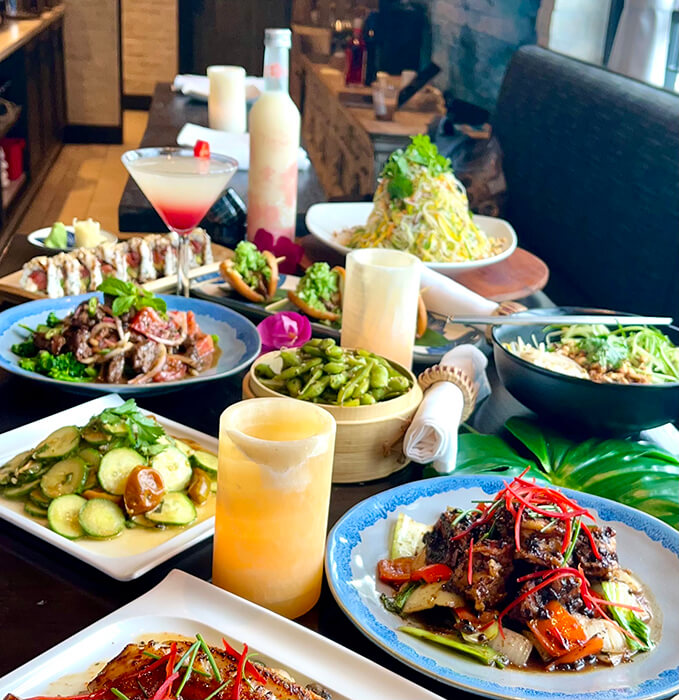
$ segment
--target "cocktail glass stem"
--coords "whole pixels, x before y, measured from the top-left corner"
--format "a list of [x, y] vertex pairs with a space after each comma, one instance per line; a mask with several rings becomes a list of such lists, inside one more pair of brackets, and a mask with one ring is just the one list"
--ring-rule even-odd
[[177, 278], [177, 295], [188, 297], [190, 296], [190, 282], [189, 275], [190, 263], [189, 259], [190, 247], [188, 235], [180, 235], [178, 245]]

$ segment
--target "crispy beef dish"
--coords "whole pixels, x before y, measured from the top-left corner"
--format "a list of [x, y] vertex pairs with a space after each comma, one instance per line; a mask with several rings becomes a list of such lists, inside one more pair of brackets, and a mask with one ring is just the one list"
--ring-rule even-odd
[[[73, 696], [56, 696], [61, 700], [163, 700], [180, 697], [184, 700], [292, 700], [333, 700], [328, 692], [315, 683], [303, 688], [284, 671], [273, 669], [250, 660], [247, 644], [240, 653], [223, 639], [223, 649], [208, 646], [201, 636], [197, 634], [196, 641], [148, 642], [129, 644], [89, 682], [84, 693]], [[20, 700], [16, 696], [9, 694], [3, 700]], [[42, 700], [41, 696], [27, 700]]]
[[378, 579], [394, 587], [394, 595], [382, 595], [383, 606], [410, 622], [399, 630], [455, 649], [489, 665], [576, 671], [597, 663], [616, 665], [654, 647], [651, 629], [653, 610], [639, 581], [619, 564], [616, 548], [616, 532], [610, 527], [597, 525], [591, 513], [560, 492], [518, 476], [491, 500], [477, 503], [470, 510], [447, 509], [431, 528], [401, 514], [395, 526], [390, 558], [378, 562]]
[[163, 300], [128, 283], [107, 279], [102, 286], [110, 287], [119, 294], [106, 294], [103, 304], [95, 296], [82, 303], [62, 320], [50, 313], [45, 323], [30, 331], [29, 339], [12, 347], [12, 351], [21, 357], [19, 364], [22, 368], [62, 380], [81, 382], [98, 382], [133, 385], [173, 381], [197, 374], [211, 367], [215, 357], [215, 338], [201, 331], [192, 312], [167, 311]]

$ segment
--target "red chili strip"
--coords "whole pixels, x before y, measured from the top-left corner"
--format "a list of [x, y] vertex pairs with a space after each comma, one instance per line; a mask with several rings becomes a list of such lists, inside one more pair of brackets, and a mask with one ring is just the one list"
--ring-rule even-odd
[[468, 562], [468, 568], [467, 575], [468, 585], [472, 586], [473, 566], [473, 552], [474, 540], [473, 536], [470, 540]]
[[605, 605], [611, 607], [618, 607], [628, 609], [637, 612], [642, 613], [646, 612], [642, 607], [627, 604], [610, 601], [605, 600], [597, 597], [590, 594], [590, 599], [600, 605]]
[[170, 652], [168, 656], [168, 661], [166, 667], [166, 671], [165, 678], [168, 679], [173, 672], [176, 659], [177, 651], [177, 646], [176, 642], [172, 642], [170, 649]]
[[171, 687], [174, 681], [179, 678], [180, 673], [176, 672], [171, 674], [161, 685], [153, 696], [151, 700], [169, 700], [171, 697]]
[[572, 532], [572, 520], [568, 518], [565, 522], [565, 529], [564, 536], [560, 552], [563, 556], [567, 550], [570, 543]]
[[576, 512], [565, 512], [559, 513], [546, 511], [527, 501], [518, 493], [512, 490], [511, 486], [507, 486], [507, 489], [518, 501], [531, 510], [539, 514], [549, 518], [556, 518], [561, 519], [572, 518], [580, 515], [584, 515], [585, 511], [580, 510]]
[[247, 661], [248, 645], [243, 642], [243, 650], [239, 658], [236, 681], [233, 688], [232, 700], [240, 700], [240, 694], [246, 661]]
[[[266, 683], [266, 680], [252, 662], [248, 661], [246, 663], [246, 671], [250, 673], [255, 679], [259, 683], [263, 685]], [[227, 653], [236, 659], [240, 659], [241, 655], [223, 638], [222, 639], [223, 644]]]
[[598, 560], [602, 559], [601, 555], [598, 549], [594, 539], [591, 531], [589, 527], [583, 523], [581, 528], [585, 533], [589, 541], [594, 555]]

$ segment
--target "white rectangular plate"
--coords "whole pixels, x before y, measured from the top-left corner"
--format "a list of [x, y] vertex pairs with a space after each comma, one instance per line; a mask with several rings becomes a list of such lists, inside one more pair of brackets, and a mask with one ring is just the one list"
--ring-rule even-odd
[[388, 698], [392, 700], [441, 700], [443, 699], [392, 672], [297, 624], [181, 571], [173, 570], [160, 584], [144, 595], [0, 679], [0, 698], [11, 692], [19, 697], [71, 693], [83, 689], [56, 683], [66, 676], [86, 673], [96, 662], [108, 662], [128, 643], [170, 635], [193, 636], [200, 631], [211, 645], [221, 646], [221, 636], [225, 637], [239, 650], [244, 642], [258, 654], [258, 660], [275, 668], [285, 669], [301, 685], [316, 681], [329, 690], [334, 700], [363, 700], [367, 698]]
[[[129, 530], [114, 540], [98, 541], [86, 538], [79, 540], [69, 540], [52, 531], [43, 523], [27, 515], [23, 508], [23, 501], [13, 501], [0, 497], [0, 517], [111, 576], [122, 581], [131, 580], [140, 576], [178, 553], [211, 536], [214, 529], [214, 515], [186, 528], [180, 529], [168, 540], [167, 533]], [[0, 435], [0, 464], [3, 464], [16, 454], [33, 447], [57, 428], [67, 425], [84, 426], [91, 417], [108, 408], [121, 405], [124, 401], [116, 394], [109, 394], [15, 429]], [[217, 439], [153, 413], [154, 417], [169, 434], [194, 440], [216, 454], [218, 447]]]

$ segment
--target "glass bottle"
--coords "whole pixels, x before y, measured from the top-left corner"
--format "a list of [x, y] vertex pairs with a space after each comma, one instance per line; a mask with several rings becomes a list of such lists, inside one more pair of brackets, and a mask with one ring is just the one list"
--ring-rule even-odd
[[352, 37], [348, 43], [345, 52], [345, 85], [361, 85], [364, 83], [366, 62], [366, 45], [363, 36], [361, 18], [355, 18], [353, 24], [353, 28]]
[[291, 33], [289, 29], [265, 29], [264, 73], [265, 85], [264, 91], [254, 104], [249, 114], [250, 154], [248, 189], [248, 215], [247, 219], [248, 239], [252, 241], [261, 229], [272, 235], [275, 243], [281, 236], [294, 240], [296, 224], [298, 157], [300, 137], [300, 112], [288, 94], [289, 52], [291, 45]]

